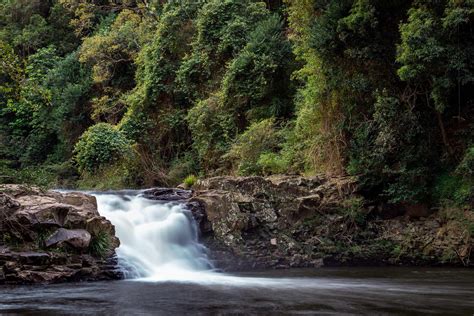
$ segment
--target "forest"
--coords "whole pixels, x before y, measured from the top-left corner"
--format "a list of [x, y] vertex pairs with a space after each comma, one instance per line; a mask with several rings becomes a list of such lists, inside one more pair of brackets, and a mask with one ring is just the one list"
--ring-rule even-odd
[[0, 183], [30, 183], [44, 187], [109, 189], [175, 185], [184, 182], [190, 185], [197, 179], [219, 175], [324, 174], [331, 176], [355, 175], [366, 198], [392, 203], [420, 203], [473, 207], [474, 196], [474, 0], [262, 0], [0, 0]]

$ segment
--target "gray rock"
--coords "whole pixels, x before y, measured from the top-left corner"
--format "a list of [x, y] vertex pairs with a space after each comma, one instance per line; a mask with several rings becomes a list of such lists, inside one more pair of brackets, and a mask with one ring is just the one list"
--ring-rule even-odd
[[[115, 257], [115, 250], [119, 245], [119, 241], [115, 234], [115, 228], [109, 221], [98, 213], [96, 197], [78, 192], [61, 193], [52, 191], [44, 191], [38, 188], [24, 185], [0, 185], [0, 272], [1, 276], [0, 283], [9, 284], [23, 284], [46, 283], [70, 281], [117, 279], [123, 277], [119, 272], [112, 273], [110, 267], [103, 267], [103, 262]], [[105, 253], [105, 258], [92, 256], [86, 253], [91, 241], [91, 236], [104, 232], [108, 235], [110, 240], [109, 248]], [[72, 247], [67, 253], [57, 249], [53, 251], [46, 251], [42, 248], [45, 244], [51, 248], [62, 243], [66, 243]], [[40, 242], [47, 232], [55, 231], [49, 237], [44, 244]], [[84, 270], [82, 266], [84, 256], [89, 269]]]
[[154, 200], [165, 201], [181, 201], [186, 200], [192, 197], [192, 191], [188, 190], [169, 188], [153, 188], [146, 190], [142, 193], [143, 197]]
[[87, 230], [81, 229], [72, 230], [68, 229], [60, 228], [48, 238], [45, 242], [46, 247], [49, 247], [65, 242], [77, 249], [84, 250], [88, 248], [91, 240], [91, 234]]

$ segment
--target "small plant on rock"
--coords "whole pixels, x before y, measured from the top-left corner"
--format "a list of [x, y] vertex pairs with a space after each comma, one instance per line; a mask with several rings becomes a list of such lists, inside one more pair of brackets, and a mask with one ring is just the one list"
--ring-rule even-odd
[[93, 235], [89, 246], [89, 251], [91, 255], [102, 258], [106, 257], [107, 254], [110, 248], [111, 240], [110, 242], [110, 237], [108, 233], [104, 231], [99, 231], [97, 234]]
[[194, 175], [190, 175], [186, 177], [183, 182], [186, 188], [190, 188], [197, 182], [198, 178]]

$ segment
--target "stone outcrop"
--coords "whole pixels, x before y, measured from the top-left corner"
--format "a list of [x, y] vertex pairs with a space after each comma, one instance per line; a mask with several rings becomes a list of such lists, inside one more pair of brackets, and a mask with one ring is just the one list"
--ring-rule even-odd
[[201, 180], [194, 186], [194, 195], [188, 202], [201, 228], [202, 237], [218, 267], [228, 270], [263, 268], [311, 267], [342, 265], [435, 265], [445, 264], [472, 265], [470, 258], [473, 239], [464, 221], [446, 218], [424, 207], [422, 213], [413, 211], [413, 206], [395, 206], [371, 205], [357, 194], [357, 180], [351, 177], [331, 178], [320, 176], [308, 178], [297, 176], [272, 176], [268, 177], [218, 177]]
[[45, 242], [45, 246], [48, 247], [54, 246], [65, 242], [70, 245], [74, 248], [78, 250], [87, 250], [90, 244], [91, 238], [91, 234], [87, 230], [83, 229], [78, 229], [74, 230], [68, 229], [60, 228], [50, 236]]
[[190, 198], [192, 196], [192, 192], [189, 190], [180, 189], [166, 188], [154, 188], [143, 191], [142, 194], [144, 197], [152, 200], [161, 201], [179, 201]]
[[[356, 179], [351, 177], [331, 178], [324, 177], [272, 176], [268, 177], [218, 177], [201, 180], [191, 190], [154, 188], [142, 192], [143, 196], [158, 201], [187, 204], [199, 226], [203, 243], [210, 249], [210, 255], [218, 268], [229, 271], [268, 268], [312, 267], [343, 265], [473, 265], [472, 257], [474, 214], [471, 210], [436, 211], [425, 205], [377, 205], [364, 200], [358, 193]], [[82, 193], [44, 192], [38, 188], [19, 185], [0, 185], [0, 283], [13, 284], [46, 283], [87, 280], [104, 280], [121, 278], [122, 274], [117, 269], [115, 250], [119, 245], [114, 226], [98, 213], [95, 197]]]
[[[110, 222], [98, 213], [95, 197], [78, 192], [62, 193], [50, 191], [44, 192], [38, 188], [19, 185], [0, 185], [0, 283], [16, 284], [21, 283], [47, 283], [74, 280], [92, 280], [121, 278], [120, 272], [116, 270], [115, 250], [119, 245], [119, 241], [115, 235], [115, 228]], [[94, 252], [100, 247], [93, 247], [98, 243], [107, 248], [101, 253]]]

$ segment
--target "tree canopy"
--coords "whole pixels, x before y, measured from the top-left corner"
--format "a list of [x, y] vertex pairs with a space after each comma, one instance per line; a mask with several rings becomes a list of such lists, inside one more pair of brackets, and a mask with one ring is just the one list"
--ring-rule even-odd
[[0, 182], [28, 182], [55, 185], [83, 186], [100, 182], [112, 169], [116, 186], [129, 187], [178, 184], [190, 175], [266, 175], [274, 173], [356, 175], [366, 198], [392, 203], [422, 203], [445, 200], [460, 204], [472, 203], [474, 178], [472, 170], [474, 143], [474, 0], [407, 1], [337, 0], [296, 0], [274, 1], [240, 0], [173, 1], [55, 0], [48, 1], [0, 0]]

